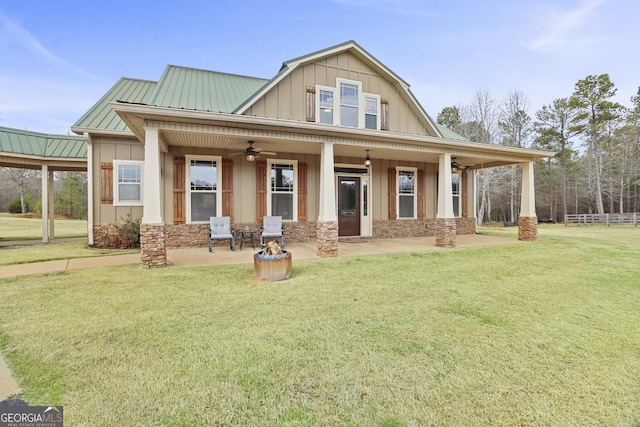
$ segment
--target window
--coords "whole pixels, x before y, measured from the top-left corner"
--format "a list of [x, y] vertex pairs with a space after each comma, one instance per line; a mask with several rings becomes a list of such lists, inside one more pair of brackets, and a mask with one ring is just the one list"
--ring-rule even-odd
[[268, 160], [268, 166], [269, 170], [268, 183], [267, 212], [272, 216], [282, 216], [283, 220], [288, 220], [292, 221], [297, 220], [297, 197], [294, 196], [297, 194], [297, 161], [275, 160]]
[[379, 129], [378, 117], [379, 117], [378, 111], [379, 101], [378, 97], [366, 95], [364, 99], [365, 99], [365, 129]]
[[461, 185], [461, 178], [459, 173], [452, 173], [452, 183], [453, 203], [453, 207], [454, 217], [460, 217], [461, 215], [460, 191]]
[[333, 90], [329, 89], [319, 89], [319, 123], [329, 124], [333, 124], [333, 110], [334, 94]]
[[397, 167], [397, 183], [398, 189], [397, 194], [398, 218], [416, 219], [417, 204], [416, 189], [416, 178], [417, 172], [416, 168], [405, 168]]
[[141, 206], [143, 202], [142, 197], [142, 174], [143, 162], [137, 161], [114, 160], [113, 164], [115, 169], [116, 177], [114, 181], [114, 205], [121, 206]]
[[330, 124], [353, 127], [371, 129], [380, 129], [380, 96], [372, 94], [367, 94], [362, 92], [362, 83], [360, 82], [336, 78], [336, 87], [317, 86], [316, 90], [318, 94], [316, 108], [319, 113], [317, 116], [317, 123]]
[[221, 168], [222, 162], [220, 157], [202, 156], [186, 156], [187, 166], [186, 182], [187, 194], [187, 223], [209, 222], [211, 216], [220, 216], [221, 196], [221, 179], [222, 173]]
[[340, 125], [354, 127], [358, 127], [359, 88], [358, 84], [340, 82]]

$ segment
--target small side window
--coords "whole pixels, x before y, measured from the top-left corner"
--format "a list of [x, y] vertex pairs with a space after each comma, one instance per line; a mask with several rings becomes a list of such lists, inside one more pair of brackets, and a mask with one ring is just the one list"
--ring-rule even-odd
[[137, 161], [114, 160], [115, 177], [114, 182], [114, 205], [121, 206], [141, 206], [143, 201], [142, 198], [142, 174], [143, 162]]

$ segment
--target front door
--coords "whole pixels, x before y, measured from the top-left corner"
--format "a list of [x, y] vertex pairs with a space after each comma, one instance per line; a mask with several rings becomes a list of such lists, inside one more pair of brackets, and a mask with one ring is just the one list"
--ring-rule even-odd
[[338, 176], [338, 232], [339, 236], [360, 236], [360, 177], [348, 177]]

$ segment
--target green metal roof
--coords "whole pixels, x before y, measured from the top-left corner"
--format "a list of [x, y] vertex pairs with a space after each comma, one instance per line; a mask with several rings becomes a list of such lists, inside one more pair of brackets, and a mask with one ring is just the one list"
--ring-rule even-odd
[[452, 139], [452, 140], [469, 141], [464, 137], [444, 126], [434, 121], [435, 126], [437, 127], [441, 134], [443, 138]]
[[177, 108], [229, 113], [265, 84], [269, 80], [257, 78], [171, 65], [169, 65], [165, 70], [154, 92], [146, 103], [150, 105]]
[[304, 55], [295, 58], [284, 62], [282, 65], [281, 70], [294, 63], [303, 62], [309, 59], [317, 57], [343, 48], [354, 47], [371, 60], [379, 67], [399, 81], [408, 86], [408, 83], [401, 78], [385, 65], [356, 42], [353, 40], [348, 40], [348, 41], [314, 52]]
[[75, 136], [52, 135], [23, 130], [0, 127], [0, 151], [4, 152], [52, 158], [87, 158], [87, 147], [83, 137]]
[[157, 83], [152, 81], [126, 78], [121, 78], [106, 94], [72, 126], [76, 128], [82, 128], [125, 131], [129, 130], [125, 124], [113, 110], [109, 103], [115, 101], [123, 101], [131, 103], [145, 103], [156, 87]]

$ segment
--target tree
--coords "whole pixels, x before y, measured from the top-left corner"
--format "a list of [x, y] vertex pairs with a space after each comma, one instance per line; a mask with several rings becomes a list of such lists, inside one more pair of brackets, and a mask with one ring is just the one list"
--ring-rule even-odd
[[[522, 148], [526, 147], [532, 130], [532, 120], [527, 112], [528, 106], [528, 100], [522, 91], [511, 91], [505, 100], [500, 104], [498, 126], [501, 137], [501, 144], [508, 146]], [[506, 170], [508, 175], [507, 184], [509, 195], [509, 216], [512, 223], [516, 222], [516, 208], [520, 199], [519, 195], [521, 173], [518, 173], [519, 168], [515, 166], [511, 166]]]
[[446, 107], [438, 114], [437, 118], [437, 122], [442, 125], [455, 132], [462, 134], [463, 130], [463, 125], [461, 117], [460, 110], [458, 107], [453, 106], [451, 107]]
[[75, 218], [80, 219], [85, 218], [87, 211], [87, 206], [86, 173], [61, 173], [61, 189], [59, 190], [55, 204], [55, 208], [57, 212], [71, 218]]
[[600, 215], [604, 213], [602, 178], [603, 147], [605, 143], [605, 132], [608, 123], [619, 118], [622, 105], [609, 101], [617, 92], [607, 73], [603, 74], [598, 76], [590, 75], [576, 83], [574, 92], [569, 102], [572, 107], [576, 108], [578, 112], [574, 119], [575, 131], [585, 136], [587, 140], [587, 155], [591, 156], [593, 167], [596, 203], [597, 210]]
[[561, 174], [561, 180], [560, 184], [561, 190], [562, 212], [563, 216], [568, 213], [568, 185], [567, 166], [574, 153], [571, 140], [575, 133], [571, 126], [576, 115], [576, 109], [570, 106], [568, 98], [560, 98], [554, 100], [551, 104], [543, 106], [536, 114], [536, 121], [534, 125], [537, 135], [534, 144], [535, 148], [557, 152], [554, 159], [560, 162]]
[[19, 198], [21, 207], [21, 213], [26, 214], [28, 210], [28, 207], [25, 201], [25, 197], [32, 192], [35, 194], [39, 195], [37, 183], [36, 171], [17, 168], [3, 168], [2, 174], [3, 176], [2, 182], [4, 189], [8, 194], [10, 190], [15, 197]]

